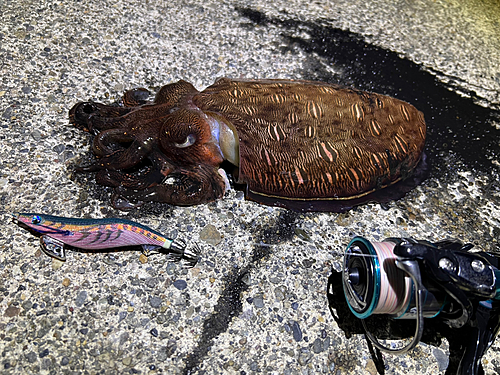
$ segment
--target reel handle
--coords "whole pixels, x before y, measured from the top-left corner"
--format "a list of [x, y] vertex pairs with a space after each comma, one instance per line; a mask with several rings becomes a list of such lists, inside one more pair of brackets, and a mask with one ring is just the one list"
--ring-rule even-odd
[[457, 372], [458, 375], [472, 375], [479, 374], [479, 370], [482, 366], [481, 361], [483, 355], [492, 344], [500, 329], [500, 311], [499, 307], [480, 303], [476, 310], [474, 322], [466, 326], [466, 334], [469, 340], [463, 351], [463, 354], [460, 361]]

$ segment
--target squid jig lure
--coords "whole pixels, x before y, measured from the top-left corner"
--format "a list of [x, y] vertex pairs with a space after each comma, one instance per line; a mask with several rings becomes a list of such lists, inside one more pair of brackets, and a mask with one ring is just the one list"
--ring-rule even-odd
[[66, 249], [94, 251], [103, 250], [135, 250], [139, 248], [143, 254], [148, 255], [155, 252], [168, 255], [168, 259], [176, 262], [181, 261], [188, 267], [193, 267], [198, 261], [199, 250], [190, 251], [186, 249], [186, 243], [180, 239], [173, 240], [146, 226], [133, 221], [115, 218], [97, 219], [89, 219], [71, 218], [33, 213], [12, 213], [13, 221], [17, 224], [40, 238], [40, 248], [47, 255], [62, 261], [66, 261]]

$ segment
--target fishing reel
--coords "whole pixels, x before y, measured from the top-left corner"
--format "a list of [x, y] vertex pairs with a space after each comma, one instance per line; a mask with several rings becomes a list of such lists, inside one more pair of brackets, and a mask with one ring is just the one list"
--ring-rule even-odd
[[[381, 242], [371, 242], [361, 237], [355, 237], [348, 245], [344, 255], [342, 271], [342, 286], [349, 310], [360, 319], [369, 340], [377, 349], [390, 353], [401, 354], [413, 348], [420, 342], [424, 328], [424, 321], [429, 318], [441, 320], [452, 330], [460, 330], [461, 341], [467, 341], [462, 345], [457, 374], [477, 374], [481, 366], [480, 359], [494, 340], [500, 328], [500, 275], [499, 266], [500, 256], [484, 252], [471, 252], [472, 245], [450, 240], [433, 243], [400, 238], [389, 238]], [[409, 342], [399, 347], [389, 347], [383, 344], [371, 333], [366, 323], [366, 319], [372, 316], [383, 316], [397, 320], [412, 319], [415, 323], [415, 332]]]

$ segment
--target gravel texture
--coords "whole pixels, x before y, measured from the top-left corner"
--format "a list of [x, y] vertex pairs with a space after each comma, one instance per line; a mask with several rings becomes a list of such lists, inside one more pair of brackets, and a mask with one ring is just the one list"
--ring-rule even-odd
[[[500, 9], [497, 1], [308, 1], [301, 0], [255, 1], [40, 1], [0, 1], [0, 356], [0, 371], [4, 374], [168, 374], [266, 374], [376, 374], [375, 364], [361, 335], [348, 335], [334, 322], [327, 305], [326, 286], [332, 267], [338, 269], [344, 247], [355, 234], [374, 240], [403, 235], [433, 241], [454, 236], [488, 251], [498, 251], [500, 213], [498, 181], [500, 78]], [[344, 83], [405, 98], [424, 112], [429, 126], [428, 155], [434, 166], [429, 179], [401, 200], [384, 205], [368, 204], [345, 213], [294, 213], [245, 201], [243, 192], [231, 190], [223, 200], [194, 207], [146, 206], [142, 211], [118, 212], [109, 207], [109, 190], [96, 186], [92, 176], [74, 176], [72, 166], [89, 156], [89, 136], [68, 125], [67, 111], [78, 101], [91, 99], [108, 103], [119, 99], [124, 90], [136, 87], [156, 88], [182, 78], [202, 89], [219, 77], [319, 79]], [[69, 252], [65, 264], [48, 258], [40, 252], [37, 239], [11, 223], [11, 211], [37, 212], [70, 217], [126, 217], [201, 247], [201, 259], [194, 269], [184, 269], [158, 255], [147, 258], [136, 252], [93, 254]], [[444, 374], [449, 364], [449, 344], [445, 339], [437, 346], [423, 343], [405, 356], [384, 356], [386, 374]], [[487, 375], [500, 372], [499, 344], [495, 343], [483, 360]], [[409, 65], [426, 79], [405, 75]]]

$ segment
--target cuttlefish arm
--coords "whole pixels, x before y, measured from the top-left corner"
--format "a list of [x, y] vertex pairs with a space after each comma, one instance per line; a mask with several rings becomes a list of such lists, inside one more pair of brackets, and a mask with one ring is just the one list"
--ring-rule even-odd
[[172, 171], [166, 175], [161, 183], [144, 189], [130, 189], [121, 185], [116, 188], [112, 200], [114, 208], [125, 209], [130, 209], [145, 202], [156, 201], [179, 205], [191, 205], [209, 202], [221, 198], [228, 187], [227, 177], [225, 173], [219, 166], [225, 159], [237, 165], [239, 159], [237, 134], [225, 120], [214, 113], [204, 113], [187, 100], [184, 108], [180, 108], [165, 119], [159, 134], [159, 146], [165, 158], [172, 166]]
[[213, 166], [207, 165], [199, 165], [189, 169], [179, 169], [171, 173], [159, 184], [143, 189], [133, 189], [127, 188], [122, 185], [117, 187], [112, 197], [112, 203], [115, 208], [124, 210], [136, 208], [146, 202], [162, 202], [170, 204], [183, 205], [190, 205], [210, 202], [215, 200], [221, 198], [229, 187], [227, 176], [223, 170]]

